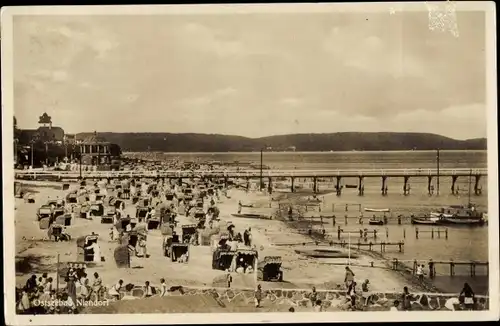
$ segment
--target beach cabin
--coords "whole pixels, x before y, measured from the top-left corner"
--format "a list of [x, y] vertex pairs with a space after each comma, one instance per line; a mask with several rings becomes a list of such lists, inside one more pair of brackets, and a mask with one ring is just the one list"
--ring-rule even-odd
[[77, 260], [83, 262], [90, 262], [94, 261], [94, 253], [93, 249], [87, 248], [88, 247], [93, 243], [97, 243], [98, 241], [98, 236], [94, 234], [93, 235], [89, 235], [78, 237], [76, 241], [77, 243]]
[[131, 251], [129, 248], [128, 244], [123, 244], [114, 249], [114, 257], [116, 265], [119, 268], [130, 268], [131, 255]]
[[181, 230], [182, 228], [181, 238], [183, 243], [190, 243], [192, 237], [196, 234], [197, 226], [196, 224], [188, 224], [186, 225], [182, 225]]
[[281, 267], [282, 265], [282, 260], [281, 256], [266, 256], [263, 261], [259, 262], [258, 265], [257, 276], [257, 280], [262, 281], [269, 282], [267, 281], [276, 282], [283, 282], [283, 272]]

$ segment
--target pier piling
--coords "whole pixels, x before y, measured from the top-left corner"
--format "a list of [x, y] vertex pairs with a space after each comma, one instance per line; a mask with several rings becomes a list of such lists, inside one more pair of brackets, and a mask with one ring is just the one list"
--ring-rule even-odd
[[458, 178], [459, 177], [455, 175], [453, 176], [452, 177], [451, 191], [452, 195], [456, 195], [458, 194], [455, 188], [456, 183]]
[[410, 187], [408, 182], [409, 182], [410, 177], [408, 176], [404, 176], [404, 183], [403, 190], [403, 194], [406, 196], [410, 194]]
[[430, 233], [431, 235], [431, 239], [434, 239], [436, 234], [438, 239], [441, 239], [441, 235], [445, 235], [444, 236], [447, 241], [448, 237], [448, 228], [433, 228], [426, 230], [420, 230], [419, 228], [415, 228], [415, 235], [416, 239], [420, 239], [419, 238], [420, 233]]
[[340, 196], [341, 194], [342, 189], [341, 184], [341, 178], [342, 177], [338, 176], [336, 178], [336, 192], [337, 196]]
[[385, 176], [382, 176], [382, 184], [381, 191], [383, 196], [386, 196], [387, 194], [388, 188], [386, 183], [387, 181], [387, 176], [383, 175]]
[[363, 196], [364, 194], [364, 178], [363, 176], [359, 176], [358, 194], [359, 196]]
[[480, 175], [475, 175], [475, 179], [474, 190], [476, 196], [482, 195], [481, 194], [482, 190], [481, 189], [479, 186], [479, 182], [481, 177]]
[[434, 189], [432, 183], [433, 176], [428, 176], [428, 195], [430, 196], [434, 195], [433, 194]]

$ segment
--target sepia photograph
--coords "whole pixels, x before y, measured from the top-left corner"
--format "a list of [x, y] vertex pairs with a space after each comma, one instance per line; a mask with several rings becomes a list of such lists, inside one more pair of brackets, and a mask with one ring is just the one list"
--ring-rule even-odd
[[4, 7], [1, 14], [2, 86], [4, 290], [6, 322], [11, 325], [239, 323], [254, 322], [499, 320], [497, 100], [495, 4], [491, 2], [424, 1], [420, 2], [359, 3]]

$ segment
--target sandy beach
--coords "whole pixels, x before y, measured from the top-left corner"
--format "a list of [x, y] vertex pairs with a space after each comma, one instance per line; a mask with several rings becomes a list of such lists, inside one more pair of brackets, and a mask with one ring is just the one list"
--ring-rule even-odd
[[[149, 230], [147, 243], [150, 258], [132, 258], [130, 269], [117, 269], [113, 257], [113, 251], [117, 244], [109, 238], [110, 225], [100, 223], [98, 217], [91, 220], [73, 218], [68, 230], [74, 240], [67, 242], [42, 241], [48, 236], [46, 230], [40, 230], [36, 221], [36, 209], [48, 199], [63, 198], [68, 191], [64, 191], [46, 187], [36, 187], [35, 204], [27, 204], [21, 199], [16, 199], [15, 223], [16, 227], [16, 265], [17, 285], [23, 285], [30, 274], [46, 272], [55, 275], [58, 253], [61, 262], [76, 261], [76, 238], [94, 232], [99, 235], [101, 250], [106, 261], [88, 270], [89, 274], [97, 271], [105, 284], [112, 284], [122, 278], [125, 283], [142, 284], [147, 280], [156, 285], [162, 277], [171, 285], [211, 286], [214, 280], [224, 275], [223, 271], [211, 269], [212, 254], [210, 246], [190, 246], [190, 261], [186, 264], [172, 262], [162, 254], [162, 237], [159, 230]], [[222, 199], [217, 204], [221, 212], [221, 225], [230, 220], [236, 227], [236, 232], [242, 232], [247, 228], [252, 228], [253, 241], [259, 250], [259, 257], [272, 256], [281, 256], [283, 260], [284, 282], [261, 282], [264, 288], [300, 288], [305, 289], [315, 286], [319, 289], [340, 289], [344, 280], [344, 266], [331, 264], [320, 259], [308, 258], [295, 252], [295, 246], [276, 246], [276, 244], [305, 242], [310, 240], [307, 236], [300, 234], [280, 220], [271, 220], [235, 217], [230, 214], [236, 213], [239, 201], [248, 204], [253, 204], [255, 208], [247, 209], [243, 212], [254, 211], [272, 213], [276, 208], [276, 202], [270, 204], [274, 207], [269, 208], [270, 199], [269, 195], [254, 191], [247, 192], [240, 190], [232, 189], [228, 191], [229, 198]], [[353, 266], [353, 270], [359, 283], [368, 278], [374, 291], [399, 291], [408, 284], [404, 277], [385, 269]], [[233, 287], [252, 288], [256, 286], [255, 274], [239, 275], [233, 273]], [[352, 264], [367, 265], [377, 258], [357, 253], [359, 257], [350, 259]], [[135, 216], [135, 206], [127, 199], [125, 211], [131, 216]], [[178, 226], [195, 222], [192, 218], [180, 215]], [[334, 259], [336, 263], [347, 263], [347, 258]], [[375, 265], [383, 265], [384, 261], [375, 261]], [[70, 190], [75, 189], [77, 185], [72, 185]], [[419, 289], [410, 285], [411, 290]]]

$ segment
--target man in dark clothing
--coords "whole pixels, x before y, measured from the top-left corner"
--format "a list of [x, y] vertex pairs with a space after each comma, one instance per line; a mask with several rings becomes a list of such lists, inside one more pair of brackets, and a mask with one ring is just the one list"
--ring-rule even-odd
[[37, 279], [36, 275], [33, 275], [27, 280], [25, 288], [28, 293], [33, 292], [37, 289]]
[[172, 243], [179, 243], [179, 237], [176, 233], [175, 230], [172, 235]]
[[243, 237], [244, 239], [244, 245], [247, 246], [249, 245], [249, 235], [248, 230], [245, 230], [244, 233]]

